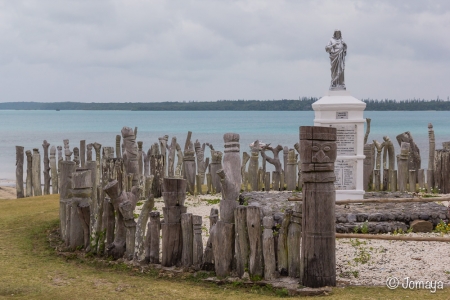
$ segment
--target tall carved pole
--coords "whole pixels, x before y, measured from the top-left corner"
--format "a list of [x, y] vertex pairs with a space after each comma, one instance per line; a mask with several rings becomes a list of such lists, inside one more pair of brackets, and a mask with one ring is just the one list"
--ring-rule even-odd
[[121, 135], [116, 135], [116, 158], [122, 158], [121, 149], [121, 144], [120, 146], [121, 139]]
[[136, 143], [134, 131], [128, 127], [123, 127], [121, 131], [123, 139], [124, 150], [123, 155], [126, 170], [127, 174], [132, 174], [133, 176], [132, 182], [132, 186], [137, 186], [138, 184], [139, 165], [138, 162], [138, 149]]
[[88, 161], [92, 161], [92, 151], [93, 145], [94, 144], [90, 143], [86, 146], [87, 150], [86, 155], [86, 160]]
[[221, 178], [222, 190], [222, 199], [220, 202], [220, 218], [215, 227], [215, 234], [213, 238], [213, 249], [215, 261], [215, 271], [217, 276], [225, 276], [229, 275], [232, 269], [235, 248], [234, 219], [234, 211], [238, 204], [237, 200], [239, 196], [242, 181], [241, 174], [241, 167], [239, 138], [239, 134], [233, 133], [227, 133], [224, 135], [225, 149], [225, 153], [223, 163], [223, 169], [217, 172]]
[[214, 150], [213, 145], [211, 144], [206, 144], [210, 147], [211, 151], [211, 162], [209, 166], [210, 170], [213, 191], [216, 193], [221, 193], [221, 189], [220, 178], [217, 173], [218, 170], [222, 169], [222, 160], [223, 152]]
[[56, 147], [54, 146], [53, 145], [50, 149], [50, 157], [49, 162], [50, 160], [51, 180], [52, 190], [52, 194], [58, 194], [59, 187], [58, 182], [58, 175], [56, 157]]
[[321, 127], [301, 126], [300, 131], [300, 145], [302, 161], [303, 184], [303, 193], [302, 210], [303, 214], [302, 225], [302, 239], [301, 256], [302, 260], [301, 273], [303, 286], [311, 287], [336, 286], [335, 228], [335, 186], [334, 163], [337, 156], [336, 129], [331, 127]]
[[48, 150], [50, 145], [46, 140], [44, 140], [42, 145], [44, 150], [44, 156], [43, 160], [44, 164], [44, 172], [43, 170], [44, 176], [44, 195], [46, 195], [50, 194], [50, 173], [49, 158], [49, 154]]
[[364, 145], [366, 145], [368, 140], [368, 137], [370, 133], [370, 128], [371, 120], [370, 118], [366, 118], [366, 125], [367, 123], [366, 132], [364, 138]]
[[159, 151], [159, 143], [154, 143], [151, 147], [147, 155], [151, 156], [150, 157], [150, 165], [151, 175], [154, 177], [153, 182], [152, 189], [151, 193], [153, 194], [155, 198], [161, 197], [162, 190], [162, 186], [164, 174], [163, 165], [163, 157]]
[[256, 140], [251, 148], [251, 152], [250, 161], [248, 168], [248, 172], [249, 176], [248, 180], [250, 184], [250, 187], [252, 191], [258, 191], [258, 182], [259, 178], [258, 177], [259, 159], [260, 145], [258, 140]]
[[[264, 158], [275, 167], [275, 171], [272, 173], [273, 179], [272, 177], [273, 187], [272, 185], [273, 190], [280, 190], [281, 179], [281, 175], [282, 171], [281, 165], [278, 155], [279, 157], [279, 152], [283, 150], [283, 146], [279, 145], [275, 148], [273, 148], [269, 146], [264, 146], [261, 152], [262, 157]], [[274, 157], [272, 158], [268, 157], [265, 153], [266, 148], [267, 149], [271, 151], [272, 151]]]
[[296, 154], [294, 149], [289, 149], [288, 153], [287, 164], [285, 171], [285, 180], [287, 184], [287, 189], [288, 191], [292, 191], [296, 189], [297, 181], [297, 163], [298, 155]]
[[80, 167], [80, 160], [79, 153], [79, 149], [78, 147], [74, 147], [73, 150], [73, 160], [76, 164], [77, 167]]
[[164, 135], [166, 136], [160, 137], [158, 139], [160, 144], [160, 148], [161, 154], [163, 157], [164, 172], [163, 176], [165, 177], [168, 175], [167, 170], [167, 149], [168, 135]]
[[34, 192], [34, 196], [41, 196], [42, 194], [41, 179], [41, 170], [40, 157], [39, 150], [36, 148], [33, 149], [32, 166], [32, 177]]
[[205, 174], [209, 164], [209, 158], [204, 159], [204, 152], [206, 144], [204, 142], [201, 146], [200, 143], [197, 139], [194, 145], [196, 154], [197, 164], [197, 171], [198, 175], [197, 180], [197, 192], [198, 194], [202, 194], [202, 185], [204, 184]]
[[190, 142], [187, 149], [185, 149], [184, 154], [183, 160], [184, 162], [184, 177], [187, 181], [187, 192], [188, 192], [192, 195], [194, 195], [195, 191], [195, 182], [196, 168], [196, 164], [194, 154], [194, 147], [192, 142]]
[[428, 161], [427, 180], [427, 186], [428, 192], [431, 192], [432, 190], [435, 185], [434, 178], [434, 173], [435, 153], [435, 136], [433, 127], [432, 123], [429, 123], [428, 126], [429, 147], [429, 157]]
[[101, 166], [101, 149], [102, 145], [99, 143], [95, 142], [93, 145], [93, 146], [95, 150], [97, 167], [96, 186], [97, 186], [100, 184], [102, 176], [101, 168], [100, 164]]
[[137, 142], [138, 148], [138, 171], [139, 175], [137, 176], [143, 176], [144, 172], [144, 168], [143, 153], [143, 141], [139, 141]]
[[374, 149], [375, 147], [373, 143], [369, 143], [371, 144], [365, 144], [364, 147], [364, 155], [365, 155], [363, 167], [363, 186], [365, 191], [368, 191], [372, 189], [373, 177], [373, 167], [374, 167], [373, 163]]
[[177, 154], [177, 165], [175, 171], [175, 177], [180, 178], [182, 177], [183, 171], [183, 153], [182, 153], [180, 145], [177, 142], [176, 146]]
[[400, 153], [397, 157], [398, 171], [398, 178], [397, 182], [398, 186], [398, 191], [403, 192], [407, 191], [407, 184], [409, 179], [409, 175], [408, 160], [410, 148], [410, 144], [402, 141], [401, 145], [401, 149]]
[[27, 167], [26, 186], [26, 191], [25, 196], [28, 197], [32, 197], [33, 195], [32, 172], [32, 154], [30, 150], [28, 150], [26, 151], [27, 161]]
[[63, 141], [64, 145], [64, 151], [65, 159], [66, 161], [70, 161], [71, 159], [72, 152], [69, 147], [69, 141], [68, 139], [64, 139]]

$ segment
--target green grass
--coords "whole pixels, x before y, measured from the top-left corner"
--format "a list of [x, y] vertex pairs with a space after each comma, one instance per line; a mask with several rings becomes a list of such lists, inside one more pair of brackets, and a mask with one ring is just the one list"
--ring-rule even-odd
[[[57, 227], [58, 223], [59, 200], [58, 195], [53, 195], [13, 200], [0, 200], [0, 299], [151, 299], [271, 299], [286, 295], [285, 291], [277, 290], [267, 287], [240, 285], [219, 285], [203, 282], [200, 278], [178, 277], [168, 278], [159, 276], [159, 272], [154, 270], [142, 274], [138, 269], [122, 264], [112, 264], [102, 263], [90, 257], [80, 258], [76, 255], [60, 256], [49, 245], [48, 239], [49, 233]], [[449, 299], [450, 292], [449, 288], [432, 295], [429, 291], [389, 290], [384, 287], [348, 287], [334, 289], [333, 294], [326, 299], [406, 299], [429, 299]]]

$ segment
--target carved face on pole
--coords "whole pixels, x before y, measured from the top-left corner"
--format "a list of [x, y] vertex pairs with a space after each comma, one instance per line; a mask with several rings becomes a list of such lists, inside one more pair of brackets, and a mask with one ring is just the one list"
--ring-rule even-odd
[[313, 171], [334, 171], [334, 163], [336, 159], [337, 155], [337, 147], [336, 142], [332, 141], [306, 140], [302, 140], [302, 143], [304, 143], [304, 150], [300, 157], [303, 157], [302, 163], [304, 172]]

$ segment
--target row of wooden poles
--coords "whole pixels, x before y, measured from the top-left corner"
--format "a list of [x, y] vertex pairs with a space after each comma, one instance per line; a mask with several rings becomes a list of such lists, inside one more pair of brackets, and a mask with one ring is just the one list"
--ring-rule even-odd
[[[420, 169], [421, 162], [420, 151], [409, 132], [402, 133], [396, 137], [400, 147], [400, 153], [396, 156], [394, 152], [394, 148], [392, 143], [388, 137], [384, 137], [384, 142], [380, 144], [376, 141], [364, 144], [364, 169], [363, 186], [366, 191], [388, 191], [413, 192], [422, 191], [435, 192], [438, 190], [442, 193], [450, 193], [450, 168], [448, 168], [450, 161], [450, 142], [444, 142], [441, 149], [436, 149], [435, 140], [435, 135], [431, 122], [428, 126], [429, 147], [428, 170]], [[368, 131], [366, 132], [365, 143], [370, 130], [370, 119], [367, 119]], [[397, 159], [397, 170], [395, 170], [395, 159]]]
[[[143, 144], [142, 140], [137, 142], [138, 178], [145, 184], [152, 176], [155, 181], [152, 192], [155, 197], [161, 197], [161, 186], [163, 177], [175, 177], [187, 179], [187, 191], [191, 194], [204, 194], [203, 187], [206, 179], [207, 193], [221, 193], [220, 177], [216, 174], [218, 170], [222, 169], [222, 151], [217, 151], [209, 144], [211, 151], [211, 160], [205, 157], [205, 143], [201, 144], [197, 140], [194, 144], [191, 140], [192, 131], [188, 133], [183, 153], [174, 136], [170, 145], [168, 143], [168, 136], [159, 138], [159, 143], [154, 143], [147, 152], [142, 150]], [[61, 162], [71, 160], [75, 162], [77, 167], [85, 167], [87, 161], [92, 161], [93, 150], [95, 150], [94, 161], [98, 161], [97, 176], [100, 176], [100, 165], [104, 158], [109, 159], [122, 159], [121, 135], [116, 135], [116, 147], [103, 147], [98, 143], [86, 143], [85, 139], [80, 141], [80, 147], [69, 148], [69, 140], [64, 140], [64, 148], [52, 146], [44, 139], [43, 145], [43, 169], [41, 173], [41, 154], [38, 148], [26, 151], [26, 179], [24, 185], [24, 147], [16, 145], [16, 182], [17, 198], [54, 194], [58, 194]], [[268, 147], [264, 150], [257, 144], [252, 150], [250, 155], [243, 151], [241, 174], [244, 191], [294, 190], [301, 187], [301, 177], [298, 171], [299, 165], [298, 156], [293, 149], [279, 145], [275, 148]], [[273, 164], [276, 170], [271, 173], [266, 171], [266, 160]], [[283, 154], [284, 170], [278, 156], [281, 150]], [[266, 155], [264, 151], [273, 151], [273, 158]], [[263, 164], [259, 166], [260, 152], [263, 157]], [[138, 128], [134, 129], [136, 136]], [[43, 189], [41, 174], [43, 174]]]

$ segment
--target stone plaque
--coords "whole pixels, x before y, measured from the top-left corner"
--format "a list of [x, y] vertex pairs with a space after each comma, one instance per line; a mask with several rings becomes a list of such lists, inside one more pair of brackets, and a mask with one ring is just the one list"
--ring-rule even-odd
[[337, 190], [356, 190], [356, 160], [341, 159], [337, 159], [335, 163], [335, 177], [336, 175], [335, 188]]
[[348, 119], [348, 112], [346, 111], [344, 112], [336, 112], [336, 119]]
[[355, 124], [342, 124], [338, 125], [329, 125], [337, 129], [337, 155], [340, 156], [352, 155], [356, 155], [356, 148], [357, 140], [356, 142], [357, 134], [357, 129]]

